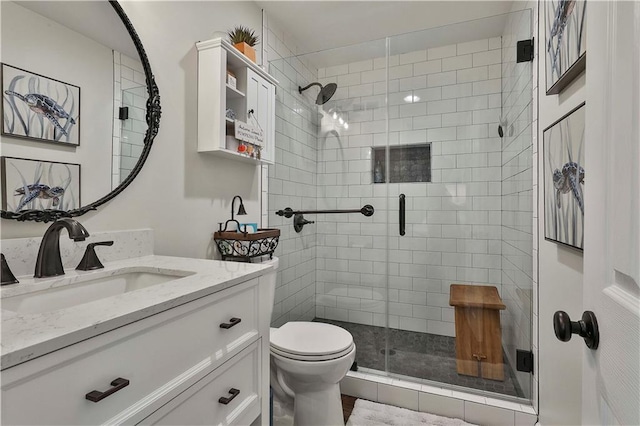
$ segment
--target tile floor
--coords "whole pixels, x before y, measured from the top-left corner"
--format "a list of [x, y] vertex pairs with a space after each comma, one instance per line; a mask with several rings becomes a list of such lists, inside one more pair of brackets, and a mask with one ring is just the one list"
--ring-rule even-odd
[[[493, 392], [520, 397], [525, 397], [514, 378], [511, 368], [505, 362], [505, 381], [497, 381], [457, 374], [456, 368], [455, 347], [455, 338], [425, 333], [421, 333], [395, 329], [389, 329], [389, 343], [390, 352], [388, 364], [388, 371], [392, 373]], [[344, 328], [352, 334], [357, 348], [356, 360], [359, 367], [385, 371], [385, 328], [360, 324], [315, 318], [314, 321], [324, 322], [334, 324]]]

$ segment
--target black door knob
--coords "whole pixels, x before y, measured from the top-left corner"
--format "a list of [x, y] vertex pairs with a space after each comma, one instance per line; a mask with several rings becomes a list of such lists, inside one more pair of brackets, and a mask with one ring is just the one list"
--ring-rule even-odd
[[571, 321], [569, 315], [563, 311], [558, 311], [554, 314], [553, 321], [554, 331], [557, 338], [561, 341], [566, 342], [570, 340], [573, 334], [578, 334], [585, 340], [585, 344], [591, 349], [597, 349], [599, 342], [599, 334], [597, 321], [595, 315], [592, 311], [585, 311], [582, 316], [581, 320], [575, 322]]

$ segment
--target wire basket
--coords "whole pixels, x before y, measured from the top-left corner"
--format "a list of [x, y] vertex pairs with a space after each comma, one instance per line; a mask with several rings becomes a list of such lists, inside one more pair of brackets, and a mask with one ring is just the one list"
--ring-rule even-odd
[[233, 231], [215, 232], [214, 239], [223, 260], [233, 260], [249, 262], [251, 258], [269, 255], [271, 259], [273, 254], [279, 243], [280, 229], [259, 229], [254, 233], [246, 233]]

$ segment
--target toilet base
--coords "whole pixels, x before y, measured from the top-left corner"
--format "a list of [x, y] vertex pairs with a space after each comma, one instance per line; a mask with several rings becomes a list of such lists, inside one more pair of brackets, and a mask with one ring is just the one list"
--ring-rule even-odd
[[344, 425], [342, 405], [339, 384], [328, 384], [324, 387], [320, 388], [316, 385], [314, 389], [304, 390], [297, 389], [294, 403], [294, 422], [296, 426], [316, 426], [339, 425]]

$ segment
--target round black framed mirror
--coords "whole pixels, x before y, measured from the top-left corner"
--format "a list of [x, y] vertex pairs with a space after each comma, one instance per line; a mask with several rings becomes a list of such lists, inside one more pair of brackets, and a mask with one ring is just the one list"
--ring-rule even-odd
[[[159, 127], [161, 112], [159, 91], [141, 40], [120, 4], [114, 0], [104, 2], [25, 2], [3, 2], [2, 115], [2, 203], [1, 218], [22, 221], [48, 222], [65, 217], [76, 217], [96, 209], [118, 195], [133, 182], [146, 162]], [[104, 51], [112, 62], [103, 61], [104, 75], [111, 71], [110, 84], [97, 83], [99, 75], [90, 71], [81, 76], [73, 73], [81, 67], [66, 63], [66, 68], [54, 66], [46, 59], [47, 55], [69, 62], [81, 54], [62, 40], [94, 47], [94, 51]], [[23, 54], [25, 44], [35, 23], [53, 34], [60, 34], [59, 49], [39, 38], [47, 51], [30, 50]], [[22, 38], [7, 31], [4, 16], [13, 23], [18, 15], [30, 24]], [[100, 127], [91, 120], [95, 111], [110, 114], [111, 133], [95, 134]], [[112, 99], [95, 100], [91, 97], [98, 87], [112, 94]], [[85, 55], [85, 62], [101, 62], [92, 51]], [[23, 59], [29, 54], [38, 55], [42, 53], [43, 61]], [[95, 166], [95, 152], [103, 153], [100, 166]], [[74, 9], [72, 14], [59, 9], [63, 3]], [[13, 27], [18, 34], [25, 26], [17, 22]], [[105, 8], [114, 10], [114, 17], [106, 16]], [[122, 34], [118, 36], [113, 31], [122, 26]], [[91, 202], [83, 204], [79, 201], [88, 198]], [[97, 8], [95, 12], [88, 12], [90, 7]], [[68, 21], [70, 14], [77, 22]], [[122, 41], [128, 35], [126, 47]], [[77, 80], [85, 83], [73, 85]], [[107, 121], [101, 116], [101, 124]]]

